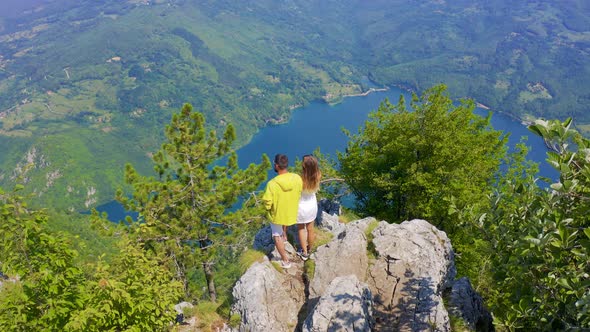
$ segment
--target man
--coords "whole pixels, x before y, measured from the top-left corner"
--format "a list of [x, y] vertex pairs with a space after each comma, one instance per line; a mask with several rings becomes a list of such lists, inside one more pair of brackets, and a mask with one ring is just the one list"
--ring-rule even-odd
[[302, 178], [297, 174], [288, 172], [288, 156], [281, 154], [276, 154], [274, 161], [274, 170], [279, 174], [268, 183], [265, 192], [262, 198], [270, 218], [272, 235], [277, 249], [282, 259], [281, 266], [286, 269], [291, 267], [290, 262], [285, 250], [286, 232], [286, 227], [295, 224], [297, 217], [299, 200], [302, 192]]

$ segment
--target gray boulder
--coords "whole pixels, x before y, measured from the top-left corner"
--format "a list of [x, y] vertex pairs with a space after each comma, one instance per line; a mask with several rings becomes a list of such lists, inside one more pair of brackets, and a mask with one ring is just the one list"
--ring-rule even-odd
[[340, 276], [355, 275], [358, 279], [362, 281], [366, 280], [369, 261], [367, 255], [367, 239], [362, 228], [356, 223], [355, 225], [344, 225], [344, 231], [340, 232], [331, 242], [318, 248], [311, 256], [315, 263], [314, 273], [309, 284], [309, 296], [312, 300], [321, 296], [325, 291], [328, 286], [335, 278]]
[[340, 222], [338, 215], [331, 215], [325, 212], [321, 212], [321, 218], [318, 218], [316, 224], [318, 228], [324, 229], [330, 231], [332, 234], [337, 235], [344, 231], [346, 228], [346, 224]]
[[377, 259], [370, 268], [368, 281], [374, 296], [377, 324], [381, 326], [390, 326], [392, 330], [409, 331], [450, 331], [449, 317], [442, 300], [442, 294], [445, 289], [451, 286], [456, 274], [454, 263], [454, 256], [450, 241], [444, 232], [439, 230], [424, 220], [413, 220], [397, 224], [389, 224], [383, 221], [373, 231], [373, 245]]
[[371, 217], [367, 217], [369, 218], [366, 218], [354, 221], [347, 224], [346, 225], [347, 228], [352, 228], [350, 227], [356, 228], [363, 232], [364, 233], [371, 223], [376, 222], [377, 222], [375, 218]]
[[491, 315], [484, 305], [482, 297], [473, 289], [468, 278], [464, 277], [454, 282], [449, 298], [449, 313], [454, 316], [462, 318], [463, 320], [471, 330], [482, 331], [494, 331], [493, 319]]
[[[318, 226], [333, 233], [334, 238], [311, 255], [310, 267], [314, 267], [312, 276], [303, 275], [303, 263], [294, 256], [294, 248], [289, 244], [285, 245], [293, 263], [293, 267], [281, 272], [277, 271], [266, 257], [264, 263], [255, 263], [237, 283], [233, 292], [235, 302], [231, 310], [241, 316], [241, 323], [237, 331], [294, 331], [302, 328], [306, 331], [372, 330], [379, 331], [450, 331], [449, 315], [443, 303], [442, 294], [453, 286], [450, 296], [451, 309], [454, 314], [463, 318], [471, 328], [486, 331], [491, 324], [491, 318], [481, 303], [481, 299], [470, 287], [468, 281], [454, 281], [456, 273], [451, 243], [446, 234], [424, 220], [407, 221], [401, 224], [389, 224], [382, 221], [370, 234], [371, 243], [368, 244], [367, 229], [376, 219], [368, 218], [346, 224], [340, 223], [337, 217], [324, 212]], [[265, 251], [274, 262], [279, 260], [267, 225], [257, 236], [255, 248]], [[363, 282], [367, 283], [370, 291], [365, 292]], [[372, 293], [372, 316], [369, 298]], [[306, 308], [313, 308], [307, 316], [305, 312]], [[305, 321], [298, 321], [298, 317], [307, 317]], [[309, 279], [306, 289], [303, 281]], [[366, 328], [362, 321], [372, 326]]]
[[330, 284], [311, 313], [304, 322], [302, 332], [311, 332], [344, 331], [367, 332], [372, 330], [373, 324], [371, 306], [371, 293], [367, 285], [359, 281], [357, 277], [353, 275], [335, 278]]
[[241, 322], [238, 331], [247, 331], [274, 332], [293, 331], [298, 324], [298, 313], [305, 300], [304, 283], [298, 278], [294, 278], [290, 275], [278, 271], [266, 258], [262, 263], [254, 263], [238, 281], [233, 290], [234, 303], [232, 307], [232, 313], [241, 315]]
[[179, 303], [174, 306], [175, 311], [179, 314], [183, 314], [185, 308], [191, 309], [195, 306], [194, 305], [188, 302], [184, 301]]

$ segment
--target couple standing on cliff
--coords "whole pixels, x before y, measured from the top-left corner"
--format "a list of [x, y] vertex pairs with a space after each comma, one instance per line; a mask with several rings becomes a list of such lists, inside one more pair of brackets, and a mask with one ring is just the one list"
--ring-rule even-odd
[[281, 266], [286, 269], [292, 267], [284, 247], [287, 240], [287, 227], [296, 224], [298, 228], [298, 235], [301, 248], [297, 253], [300, 258], [305, 261], [309, 258], [310, 251], [315, 237], [313, 223], [317, 214], [317, 204], [316, 193], [319, 189], [321, 174], [317, 159], [311, 155], [304, 155], [302, 162], [302, 170], [301, 175], [288, 172], [288, 156], [281, 154], [276, 154], [274, 161], [274, 170], [279, 174], [268, 183], [262, 199], [268, 212], [271, 223], [271, 230], [275, 245], [281, 257]]

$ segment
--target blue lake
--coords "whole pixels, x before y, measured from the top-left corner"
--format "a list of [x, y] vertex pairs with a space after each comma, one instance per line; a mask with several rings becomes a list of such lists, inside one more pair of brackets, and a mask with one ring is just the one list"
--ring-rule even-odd
[[[263, 129], [255, 136], [249, 144], [238, 150], [239, 163], [242, 168], [253, 162], [261, 162], [261, 154], [265, 153], [272, 159], [275, 154], [284, 153], [292, 160], [299, 158], [320, 146], [322, 153], [336, 156], [336, 151], [344, 151], [347, 143], [347, 138], [342, 131], [343, 127], [355, 133], [367, 118], [370, 112], [377, 109], [380, 103], [387, 97], [393, 105], [398, 102], [400, 94], [404, 94], [406, 101], [410, 100], [411, 96], [406, 92], [396, 88], [383, 92], [375, 92], [366, 96], [345, 98], [342, 103], [332, 106], [322, 102], [314, 102], [303, 108], [294, 111], [291, 120], [285, 124], [271, 126]], [[520, 141], [521, 136], [525, 136], [529, 139], [526, 143], [529, 148], [529, 159], [541, 163], [540, 175], [555, 178], [558, 173], [545, 162], [547, 150], [541, 138], [533, 134], [522, 124], [505, 115], [498, 113], [492, 113], [492, 125], [496, 129], [511, 133], [509, 141], [511, 148]], [[486, 117], [489, 111], [478, 108], [475, 112]]]
[[[267, 154], [271, 159], [278, 153], [286, 154], [292, 162], [319, 147], [324, 154], [335, 156], [337, 151], [344, 151], [347, 143], [347, 138], [342, 131], [343, 127], [354, 133], [363, 125], [370, 112], [377, 109], [381, 101], [387, 98], [394, 104], [399, 100], [400, 94], [404, 94], [406, 101], [411, 99], [409, 93], [394, 87], [387, 91], [379, 92], [374, 92], [366, 96], [350, 97], [344, 99], [341, 103], [332, 106], [322, 102], [314, 102], [305, 107], [294, 111], [289, 122], [284, 124], [270, 126], [262, 129], [253, 138], [250, 143], [237, 151], [240, 167], [246, 167], [251, 163], [260, 163], [263, 154]], [[525, 135], [528, 139], [525, 144], [529, 147], [528, 158], [540, 164], [540, 175], [554, 179], [558, 178], [558, 173], [545, 162], [547, 150], [542, 139], [532, 133], [523, 125], [508, 116], [498, 113], [492, 113], [492, 124], [494, 128], [511, 134], [509, 140], [509, 144], [512, 148]], [[123, 219], [125, 214], [121, 206], [114, 201], [98, 207], [98, 211], [106, 211], [109, 215], [109, 219], [116, 221]], [[487, 115], [489, 111], [479, 108], [475, 111], [481, 115]], [[275, 174], [269, 171], [269, 179]]]

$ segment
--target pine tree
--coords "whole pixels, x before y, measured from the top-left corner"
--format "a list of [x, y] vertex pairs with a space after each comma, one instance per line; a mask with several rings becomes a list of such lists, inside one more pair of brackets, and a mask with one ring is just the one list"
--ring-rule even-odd
[[[205, 276], [210, 299], [217, 301], [214, 279], [214, 265], [220, 253], [239, 244], [249, 226], [258, 225], [262, 214], [256, 203], [256, 197], [253, 193], [265, 179], [271, 163], [265, 154], [260, 165], [252, 164], [246, 169], [239, 169], [236, 152], [231, 147], [235, 137], [234, 127], [230, 124], [219, 139], [215, 131], [206, 130], [204, 117], [201, 113], [192, 111], [192, 106], [186, 103], [179, 114], [175, 114], [166, 129], [167, 140], [153, 158], [158, 178], [142, 176], [130, 165], [126, 166], [126, 182], [133, 186], [133, 195], [129, 198], [119, 191], [118, 198], [128, 209], [139, 212], [139, 219], [128, 228], [134, 234], [137, 241], [144, 243], [144, 247], [171, 258], [177, 279], [184, 283], [186, 295], [190, 297], [188, 273], [202, 267]], [[235, 208], [240, 203], [242, 208]], [[224, 166], [220, 160], [225, 160]]]

